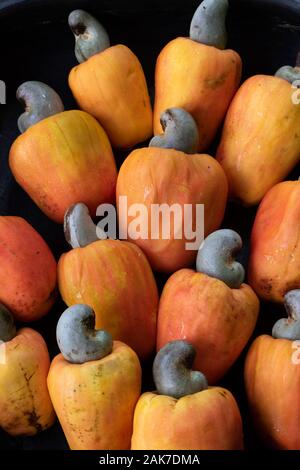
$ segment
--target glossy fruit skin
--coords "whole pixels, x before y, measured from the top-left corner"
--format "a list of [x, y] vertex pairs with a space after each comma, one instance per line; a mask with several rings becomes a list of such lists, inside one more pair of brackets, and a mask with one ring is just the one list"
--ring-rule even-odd
[[217, 158], [228, 177], [230, 197], [239, 201], [246, 206], [255, 205], [259, 203], [269, 189], [284, 179], [297, 164], [300, 157], [300, 107], [292, 103], [292, 85], [281, 78], [262, 75], [258, 75], [248, 79], [240, 88], [232, 101], [227, 114], [219, 147], [217, 153]]
[[199, 152], [206, 151], [211, 143], [224, 118], [229, 105], [239, 85], [241, 74], [242, 64], [239, 56], [234, 50], [220, 50], [214, 47], [198, 43], [188, 38], [180, 37], [168, 43], [161, 52], [157, 60], [155, 76], [154, 135], [162, 132], [160, 121], [160, 116], [162, 112], [171, 107], [181, 107], [192, 114], [198, 125], [200, 141]]
[[31, 127], [16, 139], [11, 148], [9, 158], [10, 167], [17, 181], [46, 215], [56, 222], [62, 223], [65, 213], [70, 206], [78, 202], [84, 202], [94, 215], [98, 204], [114, 202], [117, 171], [111, 147], [106, 134], [102, 128], [93, 117], [82, 111], [74, 110], [60, 113], [44, 119]]
[[152, 111], [146, 81], [142, 67], [138, 59], [129, 48], [123, 45], [115, 45], [91, 57], [86, 61], [72, 69], [69, 76], [69, 85], [76, 100], [80, 107], [94, 116], [105, 129], [113, 146], [119, 148], [129, 148], [140, 142], [144, 141], [152, 135]]
[[125, 342], [136, 351], [140, 358], [144, 358], [150, 355], [155, 349], [156, 333], [156, 324], [158, 304], [158, 294], [155, 280], [147, 259], [139, 248], [131, 243], [117, 240], [99, 240], [83, 248], [74, 249], [67, 253], [62, 255], [58, 264], [58, 279], [60, 292], [65, 303], [69, 306], [79, 303], [86, 304], [94, 309], [96, 316], [96, 328], [106, 330], [112, 334], [114, 338]]
[[55, 415], [48, 392], [47, 385], [47, 376], [50, 365], [50, 359], [46, 344], [41, 335], [30, 328], [21, 328], [13, 339], [1, 345], [1, 357], [3, 356], [5, 360], [0, 366], [0, 427], [9, 434], [15, 436], [24, 435], [31, 436], [49, 427], [54, 423]]
[[53, 404], [71, 450], [126, 450], [130, 448], [130, 441], [132, 432], [133, 416], [135, 405], [140, 395], [141, 385], [141, 369], [139, 361], [133, 350], [123, 343], [115, 341], [112, 353], [102, 359], [81, 364], [72, 364], [65, 360], [60, 353], [52, 362], [48, 377], [48, 383], [49, 391]]
[[135, 409], [134, 424], [131, 446], [132, 450], [238, 450], [243, 448], [243, 437], [241, 416], [235, 400], [229, 391], [219, 387], [213, 387], [203, 391], [177, 399], [167, 396], [149, 392], [143, 394], [140, 398]]
[[248, 273], [249, 283], [260, 297], [266, 300], [282, 303], [284, 295], [289, 291], [300, 287], [300, 243], [299, 238], [300, 228], [300, 181], [287, 181], [278, 184], [269, 190], [259, 206], [251, 233], [251, 246]]
[[[130, 237], [127, 228], [135, 217], [128, 216], [127, 221], [120, 216], [120, 197], [126, 196], [128, 208], [133, 204], [140, 203], [147, 207], [148, 218], [144, 218], [141, 227], [151, 227], [151, 204], [169, 204], [167, 205], [179, 204], [184, 214], [184, 204], [192, 204], [194, 213], [193, 219], [195, 223], [195, 210], [196, 204], [204, 204], [205, 222], [205, 236], [218, 228], [222, 221], [227, 200], [227, 181], [225, 175], [220, 166], [210, 155], [201, 154], [190, 155], [171, 149], [163, 149], [151, 147], [134, 150], [126, 159], [120, 169], [117, 182], [117, 203], [119, 214], [119, 228]], [[171, 239], [163, 239], [161, 227], [158, 239], [154, 239], [150, 236], [146, 239], [130, 239], [144, 251], [154, 270], [168, 272], [173, 272], [181, 268], [190, 266], [196, 258], [197, 250], [186, 250], [186, 238], [174, 239], [174, 222], [172, 218], [170, 230]]]
[[37, 320], [48, 312], [54, 303], [56, 296], [56, 271], [57, 267], [56, 262], [49, 248], [37, 231], [27, 222], [23, 218], [12, 216], [0, 216], [0, 260], [1, 264], [0, 275], [0, 301], [8, 307], [16, 319], [23, 322]]
[[251, 411], [257, 430], [265, 442], [270, 446], [281, 449], [300, 450], [300, 432], [299, 428], [300, 410], [299, 394], [300, 384], [300, 370], [299, 351], [293, 342], [285, 339], [275, 339], [267, 335], [256, 338], [248, 353], [245, 364], [245, 386]]
[[253, 332], [259, 312], [259, 302], [253, 290], [246, 284], [242, 284], [239, 289], [231, 289], [222, 281], [190, 269], [184, 269], [177, 272], [170, 277], [164, 286], [159, 305], [157, 340], [157, 351], [169, 342], [178, 339], [188, 340], [196, 349], [197, 353], [193, 368], [204, 373], [209, 384], [214, 384], [222, 378], [240, 354]]

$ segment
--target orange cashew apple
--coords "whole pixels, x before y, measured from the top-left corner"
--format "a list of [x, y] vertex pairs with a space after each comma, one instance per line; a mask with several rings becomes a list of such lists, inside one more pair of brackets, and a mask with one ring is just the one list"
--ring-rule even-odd
[[53, 404], [71, 450], [125, 450], [130, 448], [130, 442], [132, 431], [134, 407], [140, 395], [141, 385], [141, 368], [137, 356], [132, 349], [122, 342], [114, 341], [109, 333], [103, 330], [95, 330], [95, 315], [92, 309], [86, 305], [74, 305], [65, 311], [60, 318], [57, 327], [57, 340], [61, 353], [53, 359], [48, 376], [48, 383], [49, 391]]
[[157, 391], [144, 393], [140, 398], [135, 408], [133, 432], [131, 446], [132, 450], [237, 450], [243, 448], [243, 437], [241, 416], [235, 400], [229, 391], [220, 387], [208, 387], [207, 380], [201, 372], [191, 370], [195, 353], [193, 346], [185, 341], [173, 341], [164, 346], [158, 353], [155, 359], [153, 367], [153, 376]]
[[199, 250], [196, 265], [196, 270], [188, 269], [179, 270], [170, 277], [164, 286], [159, 305], [157, 340], [158, 351], [167, 343], [174, 340], [187, 340], [192, 344], [197, 352], [194, 367], [204, 373], [211, 385], [220, 380], [236, 360], [246, 345], [254, 329], [259, 311], [259, 302], [252, 288], [244, 283], [244, 267], [234, 259], [235, 253], [243, 246], [240, 236], [231, 230], [217, 230], [207, 237]]

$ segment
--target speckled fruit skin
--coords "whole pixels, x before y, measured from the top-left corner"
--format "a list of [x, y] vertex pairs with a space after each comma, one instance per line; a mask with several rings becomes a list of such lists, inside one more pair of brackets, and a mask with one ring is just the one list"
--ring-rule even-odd
[[60, 113], [44, 119], [31, 127], [16, 139], [11, 148], [9, 156], [9, 165], [16, 180], [45, 214], [55, 222], [62, 223], [64, 219], [64, 215], [68, 208], [75, 203], [82, 202], [86, 204], [93, 216], [99, 204], [104, 203], [112, 203], [115, 199], [115, 187], [117, 175], [116, 166], [110, 143], [106, 134], [98, 122], [90, 115], [82, 111], [74, 110]]
[[300, 450], [300, 430], [299, 426], [300, 416], [300, 403], [299, 399], [300, 381], [300, 360], [299, 348], [291, 341], [284, 339], [275, 339], [266, 334], [255, 339], [248, 353], [245, 364], [245, 385], [250, 408], [256, 428], [262, 439], [270, 446], [281, 449], [292, 450]]
[[170, 42], [163, 48], [157, 60], [155, 76], [154, 135], [162, 132], [160, 121], [160, 115], [169, 107], [180, 107], [191, 113], [197, 123], [199, 131], [199, 153], [207, 150], [224, 118], [229, 105], [239, 85], [242, 67], [241, 58], [234, 50], [220, 50], [214, 47], [198, 43], [188, 38], [181, 37]]
[[147, 140], [152, 134], [152, 111], [145, 77], [140, 62], [130, 49], [123, 45], [115, 45], [91, 57], [86, 61], [74, 67], [71, 71], [69, 77], [69, 85], [76, 100], [81, 108], [97, 118], [106, 131], [113, 146], [119, 148], [129, 148], [140, 142]]
[[208, 380], [209, 384], [214, 384], [222, 378], [243, 350], [253, 332], [259, 312], [259, 301], [253, 290], [247, 284], [243, 284], [237, 289], [231, 289], [222, 281], [190, 269], [184, 269], [175, 273], [169, 278], [164, 287], [159, 304], [157, 339], [157, 351], [169, 342], [178, 339], [186, 340], [193, 344], [197, 353], [194, 363], [194, 368], [204, 373]]
[[93, 308], [96, 316], [96, 328], [108, 330], [114, 338], [124, 342], [134, 349], [141, 358], [145, 358], [154, 352], [156, 337], [156, 326], [158, 303], [158, 293], [154, 277], [146, 257], [138, 247], [129, 242], [114, 240], [99, 240], [83, 248], [76, 248], [61, 256], [58, 265], [58, 279], [60, 292], [65, 303], [69, 306], [79, 303], [86, 304]]
[[57, 267], [56, 262], [49, 248], [45, 242], [35, 229], [22, 218], [11, 216], [0, 216], [0, 301], [10, 309], [16, 319], [22, 321], [33, 321], [38, 319], [47, 313], [53, 305], [56, 295], [56, 271]]
[[247, 206], [255, 205], [259, 203], [270, 188], [284, 179], [300, 160], [300, 106], [293, 103], [292, 98], [293, 90], [290, 83], [281, 78], [263, 75], [256, 75], [244, 82], [232, 101], [227, 114], [220, 143], [217, 153], [217, 159], [222, 166], [228, 178], [230, 197]]
[[49, 392], [55, 409], [71, 450], [129, 450], [132, 432], [134, 408], [141, 392], [141, 369], [139, 361], [133, 350], [123, 343], [114, 341], [112, 353], [102, 359], [81, 364], [72, 364], [66, 361], [60, 353], [52, 362], [48, 377]]
[[260, 297], [265, 300], [283, 303], [284, 296], [288, 291], [300, 288], [300, 181], [287, 181], [275, 185], [266, 195], [259, 206], [253, 226], [251, 236], [251, 245], [248, 272], [248, 279], [249, 283]]
[[48, 391], [47, 386], [47, 376], [50, 365], [50, 359], [46, 344], [41, 335], [30, 328], [21, 328], [15, 337], [1, 346], [1, 358], [5, 355], [5, 362], [0, 364], [0, 427], [11, 435], [15, 436], [26, 435], [31, 436], [51, 426], [55, 420], [55, 415]]
[[171, 397], [149, 392], [143, 394], [140, 398], [135, 409], [134, 424], [131, 446], [132, 450], [239, 450], [243, 448], [243, 439], [242, 422], [239, 410], [235, 400], [230, 392], [220, 387], [212, 387], [203, 391], [177, 399]]
[[[174, 220], [171, 216], [170, 231], [170, 236], [164, 239], [161, 223], [158, 232], [158, 236], [155, 240], [150, 231], [152, 222], [155, 223], [151, 216], [151, 211], [154, 204], [158, 205], [167, 204], [169, 208], [174, 204], [179, 204], [184, 215], [184, 204], [193, 205], [193, 231], [196, 225], [195, 210], [196, 204], [204, 204], [204, 228], [205, 236], [217, 229], [220, 225], [223, 219], [227, 198], [228, 185], [226, 177], [222, 169], [215, 159], [205, 154], [199, 154], [189, 155], [177, 150], [150, 147], [135, 150], [127, 157], [120, 169], [117, 182], [117, 201], [120, 229], [125, 232], [131, 241], [136, 244], [143, 250], [154, 270], [166, 272], [173, 272], [181, 268], [190, 266], [195, 260], [197, 253], [197, 248], [190, 250], [186, 249], [186, 244], [189, 240], [185, 238], [184, 224], [181, 225], [183, 237], [176, 239], [174, 235]], [[129, 228], [135, 217], [130, 215], [123, 217], [123, 213], [120, 209], [120, 198], [127, 196], [127, 207], [131, 208], [133, 204], [143, 204], [147, 213], [139, 215], [140, 227], [148, 227], [148, 239], [130, 237]], [[203, 224], [201, 218], [198, 223]]]

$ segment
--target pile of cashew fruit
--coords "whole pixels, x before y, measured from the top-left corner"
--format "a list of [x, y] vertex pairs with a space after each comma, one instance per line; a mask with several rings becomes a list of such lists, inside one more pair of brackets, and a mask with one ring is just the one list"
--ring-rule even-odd
[[[241, 84], [242, 61], [238, 53], [227, 48], [226, 19], [228, 0], [203, 0], [192, 18], [189, 36], [174, 39], [161, 50], [155, 67], [155, 99], [151, 104], [143, 69], [136, 55], [124, 44], [110, 45], [108, 34], [98, 20], [83, 10], [72, 11], [67, 21], [75, 37], [75, 53], [78, 63], [69, 73], [69, 86], [79, 108], [65, 111], [61, 98], [49, 85], [36, 81], [25, 82], [17, 89], [17, 97], [26, 107], [18, 122], [20, 133], [9, 151], [9, 165], [14, 178], [46, 216], [60, 225], [71, 248], [56, 260], [40, 234], [22, 217], [0, 215], [0, 427], [12, 436], [31, 436], [48, 428], [58, 419], [71, 450], [228, 450], [243, 449], [243, 423], [235, 396], [218, 384], [247, 347], [244, 369], [244, 385], [255, 430], [264, 445], [281, 449], [300, 449], [300, 354], [296, 355], [300, 344], [300, 181], [285, 180], [300, 160], [300, 105], [292, 101], [293, 82], [300, 79], [300, 67], [283, 65], [274, 75], [254, 75]], [[161, 228], [155, 238], [136, 237], [128, 228], [134, 217], [120, 213], [119, 200], [125, 196], [129, 207], [141, 203], [149, 210], [139, 224], [151, 223], [152, 204], [204, 205], [204, 239], [195, 250], [186, 249], [187, 236], [165, 238]], [[221, 224], [229, 199], [247, 207], [258, 206], [252, 229], [247, 267], [236, 259], [243, 245], [239, 234]], [[32, 323], [49, 313], [60, 295], [66, 305], [57, 323], [56, 336], [60, 353], [50, 361], [47, 345], [40, 333], [31, 328]], [[115, 204], [119, 213], [118, 227], [127, 239], [99, 238], [95, 213], [100, 204]], [[282, 308], [282, 317], [272, 329], [252, 340], [262, 301], [275, 303]], [[153, 389], [141, 392], [144, 361], [153, 362]], [[167, 281], [160, 291], [157, 286], [156, 273], [165, 273]], [[125, 160], [117, 164], [113, 151], [127, 151]], [[216, 151], [208, 155], [214, 142]]]

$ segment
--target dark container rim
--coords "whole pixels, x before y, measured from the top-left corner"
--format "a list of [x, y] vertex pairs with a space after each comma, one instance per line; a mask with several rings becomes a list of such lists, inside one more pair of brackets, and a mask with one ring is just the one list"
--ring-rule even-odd
[[[127, 2], [123, 0], [103, 0], [94, 5], [96, 9], [101, 9], [106, 13], [122, 14], [145, 12], [153, 10], [158, 11], [173, 10], [189, 8], [180, 0], [173, 0], [161, 2], [161, 0], [147, 0]], [[56, 4], [64, 8], [68, 7], [71, 10], [74, 6], [84, 8], [86, 4], [90, 7], [90, 0], [76, 0], [72, 1], [68, 0], [2, 0], [0, 6], [0, 16], [2, 17], [12, 13], [23, 9], [43, 6], [46, 12], [47, 7], [52, 7]], [[249, 7], [258, 7], [283, 10], [292, 20], [294, 14], [300, 20], [300, 4], [299, 0], [229, 0], [230, 7], [240, 6], [238, 8]], [[196, 6], [200, 1], [194, 1]]]

